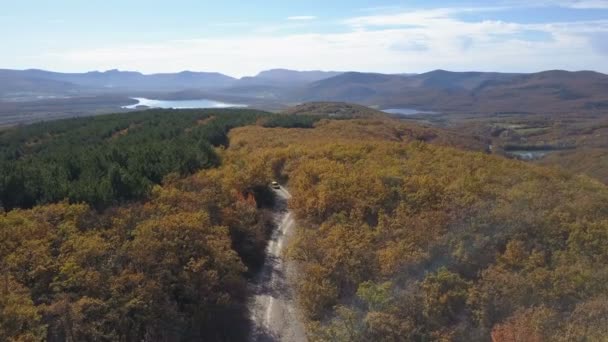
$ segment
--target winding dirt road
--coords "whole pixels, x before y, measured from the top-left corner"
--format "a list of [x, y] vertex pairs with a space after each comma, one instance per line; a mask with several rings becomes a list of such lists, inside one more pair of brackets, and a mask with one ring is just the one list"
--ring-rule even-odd
[[297, 314], [292, 290], [289, 284], [290, 274], [293, 270], [289, 263], [284, 260], [282, 253], [293, 231], [295, 223], [293, 215], [288, 208], [287, 203], [291, 196], [285, 188], [276, 189], [277, 200], [274, 210], [276, 226], [266, 249], [266, 258], [262, 270], [252, 285], [253, 296], [249, 303], [251, 318], [254, 325], [254, 329], [251, 339], [253, 341], [291, 341], [295, 342], [306, 341], [306, 335]]

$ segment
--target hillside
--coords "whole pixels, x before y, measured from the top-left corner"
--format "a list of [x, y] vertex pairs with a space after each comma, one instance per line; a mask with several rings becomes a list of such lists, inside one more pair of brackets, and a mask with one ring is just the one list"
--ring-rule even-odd
[[391, 131], [394, 121], [331, 121], [312, 130], [268, 129], [244, 126], [231, 132], [231, 160], [266, 160], [276, 179], [286, 179], [293, 198], [290, 205], [296, 214], [299, 224], [288, 257], [298, 265], [299, 272], [295, 287], [311, 341], [435, 340], [458, 341], [485, 340], [510, 341], [511, 336], [523, 334], [534, 341], [565, 341], [599, 339], [607, 333], [604, 322], [608, 314], [608, 302], [605, 295], [608, 270], [595, 262], [607, 258], [605, 250], [592, 246], [606, 237], [608, 188], [593, 180], [502, 158], [421, 143], [415, 139], [399, 140], [379, 132]]
[[494, 84], [505, 82], [516, 78], [522, 74], [490, 72], [452, 72], [444, 70], [436, 70], [430, 72], [412, 76], [409, 78], [413, 86], [444, 89], [463, 89], [473, 91]]
[[299, 96], [305, 101], [340, 101], [371, 104], [375, 101], [384, 96], [388, 97], [406, 87], [408, 83], [406, 76], [349, 72], [331, 78], [312, 83], [305, 88]]
[[18, 98], [24, 94], [30, 92], [45, 94], [68, 93], [76, 91], [78, 88], [76, 85], [69, 82], [50, 79], [40, 78], [33, 76], [28, 76], [0, 70], [0, 97], [6, 97], [10, 96]]
[[552, 71], [547, 71], [539, 73], [519, 76], [502, 83], [481, 88], [474, 93], [477, 97], [475, 106], [481, 110], [493, 110], [498, 111], [502, 108], [511, 108], [510, 111], [531, 112], [548, 112], [561, 113], [584, 112], [605, 112], [608, 107], [608, 76], [600, 73], [584, 71], [580, 72]]
[[534, 113], [562, 113], [606, 111], [608, 80], [608, 76], [600, 73], [586, 72], [549, 71], [531, 74], [513, 74], [466, 72], [451, 72], [439, 70], [412, 76], [352, 73], [347, 73], [311, 84], [298, 95], [305, 100], [346, 101], [370, 105], [377, 105], [383, 108], [416, 108], [444, 112], [470, 112], [482, 114], [491, 114], [505, 112]]
[[285, 109], [283, 113], [290, 115], [328, 115], [334, 117], [387, 117], [386, 113], [372, 109], [368, 107], [350, 103], [338, 102], [309, 102]]
[[572, 173], [585, 174], [608, 184], [608, 156], [605, 152], [608, 148], [608, 122], [604, 114], [581, 114], [565, 115], [522, 115], [512, 114], [488, 117], [436, 115], [433, 122], [448, 126], [466, 136], [477, 136], [490, 145], [493, 153], [513, 158], [523, 159], [529, 162], [558, 168]]

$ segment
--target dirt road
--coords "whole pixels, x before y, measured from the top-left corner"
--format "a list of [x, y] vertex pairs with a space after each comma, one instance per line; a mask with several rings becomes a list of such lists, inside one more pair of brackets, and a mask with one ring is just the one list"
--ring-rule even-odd
[[275, 190], [277, 199], [274, 211], [276, 225], [266, 250], [266, 257], [263, 268], [252, 286], [254, 295], [250, 301], [250, 308], [251, 318], [254, 324], [254, 331], [251, 338], [252, 341], [306, 341], [304, 329], [298, 317], [295, 306], [292, 289], [289, 285], [290, 274], [293, 270], [289, 263], [284, 260], [282, 253], [293, 231], [295, 223], [293, 215], [288, 208], [287, 203], [291, 196], [287, 190], [282, 188]]

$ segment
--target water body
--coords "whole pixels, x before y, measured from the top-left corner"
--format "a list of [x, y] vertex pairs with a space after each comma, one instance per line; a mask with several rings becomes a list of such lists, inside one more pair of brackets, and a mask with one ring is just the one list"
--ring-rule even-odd
[[405, 115], [405, 116], [414, 115], [428, 115], [439, 114], [439, 113], [432, 111], [428, 111], [409, 108], [393, 108], [391, 109], [384, 109], [383, 111], [390, 114]]
[[205, 99], [191, 100], [159, 100], [143, 98], [132, 98], [138, 101], [138, 103], [133, 105], [123, 106], [124, 109], [135, 109], [140, 106], [143, 106], [153, 108], [165, 108], [182, 109], [205, 108], [222, 108], [239, 107], [237, 108], [247, 107], [247, 105], [241, 104], [234, 104], [228, 103]]
[[547, 154], [557, 151], [555, 150], [509, 150], [511, 151], [506, 151], [506, 153], [512, 156], [514, 156], [524, 160], [533, 160], [540, 159], [547, 155]]

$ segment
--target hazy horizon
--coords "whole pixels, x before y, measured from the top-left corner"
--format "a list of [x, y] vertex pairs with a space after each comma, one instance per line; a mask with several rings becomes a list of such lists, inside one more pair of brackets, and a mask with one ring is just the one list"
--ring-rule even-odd
[[281, 70], [299, 72], [326, 72], [347, 73], [351, 72], [358, 73], [383, 74], [390, 75], [418, 75], [437, 71], [456, 72], [460, 72], [464, 73], [469, 72], [507, 73], [520, 74], [529, 74], [552, 71], [583, 72], [587, 71], [600, 73], [608, 75], [608, 72], [604, 72], [596, 70], [590, 69], [566, 70], [568, 69], [547, 69], [523, 72], [509, 72], [498, 70], [457, 70], [433, 69], [420, 72], [406, 72], [408, 71], [390, 73], [386, 73], [374, 71], [356, 70], [334, 70], [312, 69], [303, 69], [271, 68], [258, 71], [251, 74], [239, 76], [233, 75], [219, 71], [213, 70], [192, 70], [188, 69], [171, 72], [154, 71], [150, 72], [144, 72], [137, 70], [124, 70], [116, 68], [101, 70], [85, 70], [65, 71], [39, 68], [35, 67], [20, 69], [0, 68], [0, 70], [29, 71], [35, 70], [48, 72], [72, 74], [99, 73], [114, 72], [137, 73], [144, 75], [174, 74], [185, 73], [217, 73], [237, 79], [257, 76], [261, 73], [269, 71]]
[[286, 4], [276, 0], [243, 4], [231, 1], [221, 3], [185, 0], [170, 3], [134, 1], [126, 3], [115, 0], [95, 4], [61, 0], [50, 3], [27, 4], [14, 2], [4, 5], [0, 29], [5, 33], [0, 41], [7, 53], [0, 56], [0, 67], [10, 69], [34, 68], [64, 72], [81, 72], [89, 70], [137, 70], [144, 73], [171, 73], [183, 70], [205, 70], [240, 77], [275, 68], [302, 70], [329, 70], [389, 73], [421, 73], [429, 70], [523, 72], [558, 69], [608, 71], [608, 0], [545, 0], [531, 4], [517, 0], [498, 1], [491, 4], [480, 1], [413, 1], [379, 0], [371, 8], [364, 0], [327, 2], [313, 1]]

